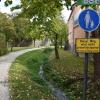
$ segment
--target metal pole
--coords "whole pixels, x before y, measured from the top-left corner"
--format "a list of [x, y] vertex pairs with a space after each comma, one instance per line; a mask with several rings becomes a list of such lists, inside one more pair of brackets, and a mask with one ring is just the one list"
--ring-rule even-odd
[[[84, 62], [84, 83], [83, 87], [84, 85], [83, 90], [83, 100], [87, 100], [87, 95], [88, 83], [88, 53], [85, 53]], [[88, 39], [89, 34], [88, 36], [88, 34], [90, 33], [86, 32], [86, 37], [84, 37]]]

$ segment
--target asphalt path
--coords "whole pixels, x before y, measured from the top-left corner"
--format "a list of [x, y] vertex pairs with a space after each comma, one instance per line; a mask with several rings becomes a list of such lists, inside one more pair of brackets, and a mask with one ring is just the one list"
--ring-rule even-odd
[[32, 49], [27, 49], [19, 51], [13, 52], [10, 53], [4, 56], [0, 57], [0, 100], [10, 100], [9, 91], [8, 75], [10, 67], [12, 63], [16, 58], [17, 57], [27, 52], [34, 50], [41, 49], [39, 48], [34, 48]]

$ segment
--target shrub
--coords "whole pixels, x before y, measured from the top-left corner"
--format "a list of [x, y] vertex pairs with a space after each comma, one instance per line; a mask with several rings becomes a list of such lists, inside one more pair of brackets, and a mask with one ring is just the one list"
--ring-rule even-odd
[[6, 47], [5, 37], [4, 36], [0, 34], [0, 56], [6, 53], [7, 51], [7, 45]]

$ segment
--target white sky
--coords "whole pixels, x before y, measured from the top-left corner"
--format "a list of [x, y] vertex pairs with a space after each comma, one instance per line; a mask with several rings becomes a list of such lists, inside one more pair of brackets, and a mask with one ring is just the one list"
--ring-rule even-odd
[[16, 5], [20, 4], [20, 0], [13, 0], [13, 4], [7, 7], [4, 6], [4, 1], [6, 0], [1, 0], [0, 5], [0, 12], [11, 14], [10, 8]]
[[65, 6], [64, 9], [62, 11], [62, 15], [65, 21], [66, 23], [68, 19], [71, 12], [72, 11], [67, 10], [67, 8]]
[[[0, 5], [0, 12], [11, 14], [10, 8], [16, 5], [20, 4], [20, 0], [13, 0], [13, 4], [7, 7], [4, 6], [4, 1], [6, 0], [1, 0]], [[63, 12], [62, 10], [62, 15], [65, 21], [66, 23], [68, 19], [70, 14], [70, 10], [69, 12], [65, 6]]]

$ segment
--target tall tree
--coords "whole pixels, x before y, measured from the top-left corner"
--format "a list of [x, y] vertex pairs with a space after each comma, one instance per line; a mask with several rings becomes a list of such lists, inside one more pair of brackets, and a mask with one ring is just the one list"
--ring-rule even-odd
[[23, 17], [19, 18], [17, 17], [13, 19], [14, 21], [14, 22], [16, 29], [16, 34], [17, 32], [16, 36], [17, 34], [16, 38], [18, 39], [19, 43], [20, 46], [21, 44], [24, 40], [29, 38], [30, 37], [29, 33], [31, 29], [30, 30], [31, 26], [30, 28], [31, 24], [30, 20], [26, 18], [21, 18]]
[[0, 31], [5, 35], [6, 43], [6, 47], [8, 43], [8, 42], [12, 40], [13, 40], [13, 39], [15, 36], [16, 35], [15, 28], [14, 24], [12, 20], [8, 15], [0, 13]]
[[6, 41], [5, 43], [5, 38], [4, 33], [3, 35], [0, 31], [0, 56], [6, 53], [7, 52]]
[[62, 43], [61, 42], [66, 40], [64, 40], [66, 36], [66, 29], [67, 31], [66, 27], [65, 23], [64, 23], [59, 15], [57, 15], [57, 16], [53, 18], [48, 20], [49, 21], [46, 21], [44, 25], [46, 26], [44, 27], [46, 32], [47, 32], [49, 37], [53, 43], [55, 47], [55, 55], [56, 59], [59, 59], [59, 51], [58, 53], [59, 43], [60, 45], [60, 42], [62, 47]]
[[34, 43], [34, 47], [35, 47], [35, 43], [37, 39], [40, 40], [41, 39], [41, 35], [43, 35], [42, 31], [43, 33], [43, 30], [40, 25], [32, 25], [31, 28], [31, 30], [29, 34], [30, 35], [30, 39], [31, 37]]
[[68, 36], [67, 31], [67, 25], [62, 19], [61, 22], [61, 29], [59, 37], [59, 43], [62, 49], [63, 43], [64, 45], [67, 39], [67, 34]]

